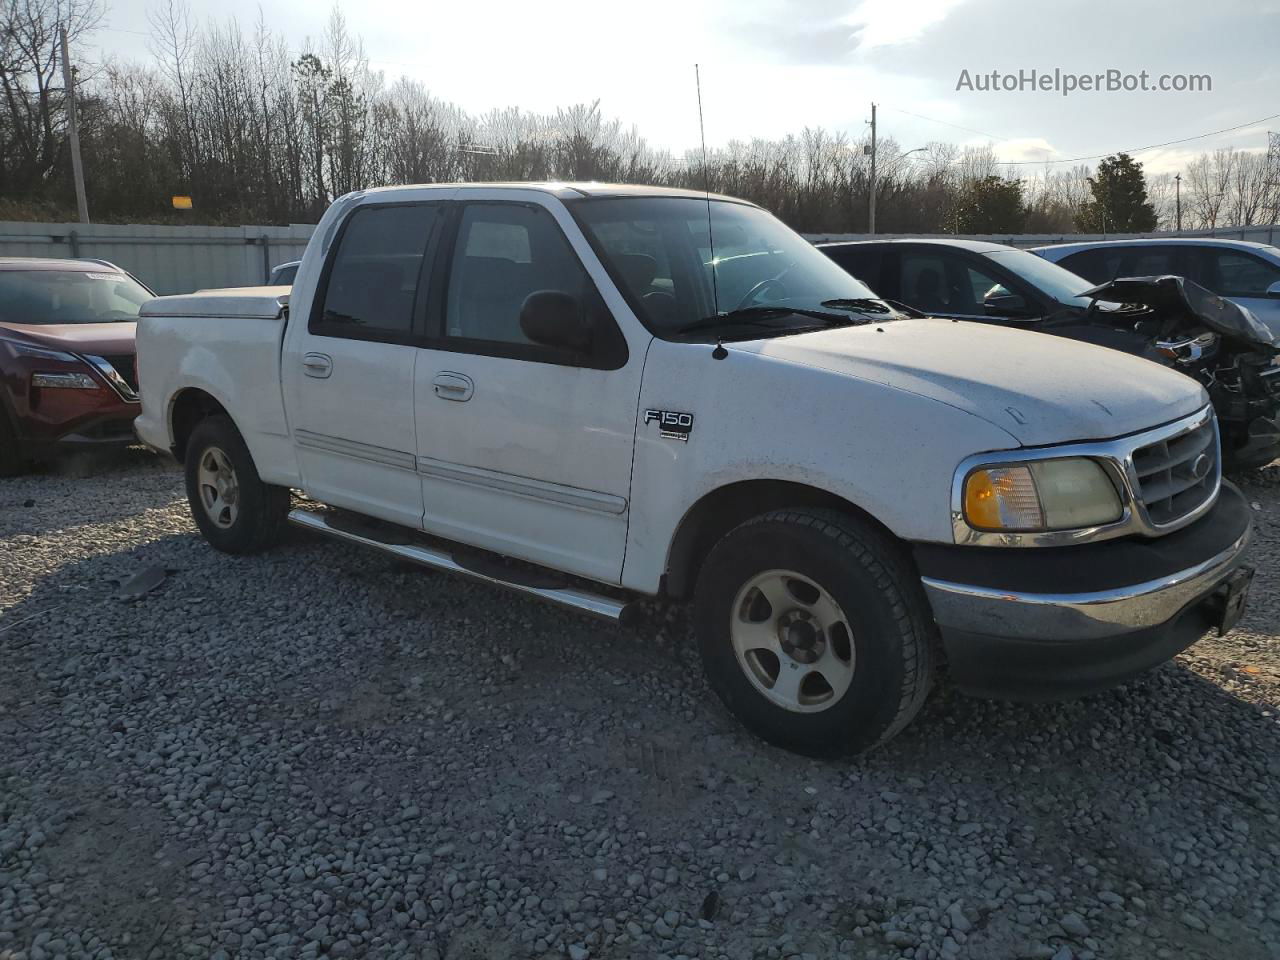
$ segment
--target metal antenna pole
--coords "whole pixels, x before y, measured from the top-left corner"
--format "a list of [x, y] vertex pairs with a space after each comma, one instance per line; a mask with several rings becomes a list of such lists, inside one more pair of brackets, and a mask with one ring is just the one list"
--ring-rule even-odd
[[877, 171], [876, 167], [877, 153], [876, 104], [871, 102], [871, 119], [870, 123], [871, 131], [870, 154], [869, 193], [869, 235], [876, 235], [876, 213]]
[[88, 225], [89, 219], [79, 138], [75, 91], [68, 49], [68, 39], [65, 26], [59, 25], [62, 70], [67, 107], [69, 131], [69, 138], [79, 221]]
[[700, 84], [700, 74], [699, 65], [695, 63], [695, 80], [698, 106], [704, 180], [704, 190], [706, 197], [708, 234], [714, 313], [719, 316], [718, 297], [717, 267], [714, 248], [711, 205], [709, 170], [706, 145]]

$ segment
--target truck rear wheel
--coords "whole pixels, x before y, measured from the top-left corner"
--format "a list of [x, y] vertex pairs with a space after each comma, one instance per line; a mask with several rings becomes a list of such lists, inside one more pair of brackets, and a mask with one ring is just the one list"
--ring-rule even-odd
[[264, 483], [260, 478], [243, 438], [229, 418], [220, 415], [206, 418], [195, 427], [186, 446], [185, 475], [187, 494], [193, 517], [203, 536], [215, 548], [228, 553], [247, 554], [259, 552], [275, 544], [281, 536], [289, 506], [289, 489]]
[[867, 522], [835, 511], [797, 510], [771, 511], [732, 530], [711, 551], [703, 565], [695, 591], [695, 617], [706, 678], [730, 711], [758, 736], [780, 747], [816, 756], [864, 751], [885, 742], [906, 726], [919, 710], [929, 689], [934, 628], [920, 584], [901, 546]]

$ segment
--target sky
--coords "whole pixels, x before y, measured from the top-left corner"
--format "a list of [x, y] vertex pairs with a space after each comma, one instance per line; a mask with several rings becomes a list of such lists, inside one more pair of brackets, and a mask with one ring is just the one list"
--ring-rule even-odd
[[[1267, 128], [1280, 132], [1280, 119], [1251, 123], [1280, 110], [1280, 0], [1222, 0], [1197, 4], [1152, 0], [613, 0], [486, 0], [443, 3], [437, 0], [338, 0], [352, 32], [360, 36], [372, 69], [420, 79], [434, 95], [476, 113], [513, 106], [537, 112], [599, 99], [604, 113], [635, 125], [652, 144], [680, 154], [700, 143], [693, 64], [700, 64], [707, 144], [798, 133], [808, 126], [862, 136], [873, 100], [878, 104], [879, 133], [908, 150], [935, 141], [994, 146], [1001, 161], [1034, 161], [1023, 172], [1070, 167], [1070, 159], [1110, 153], [1245, 125], [1230, 132], [1136, 155], [1150, 173], [1175, 172], [1201, 151], [1224, 147], [1265, 150]], [[957, 89], [966, 70], [973, 88], [982, 74], [1055, 71], [1085, 75], [1104, 72], [1209, 75], [1211, 91], [1016, 92]], [[237, 19], [247, 30], [260, 16], [295, 48], [322, 36], [332, 6], [321, 0], [188, 0], [197, 21]], [[146, 61], [149, 0], [104, 0], [107, 15], [89, 56]]]

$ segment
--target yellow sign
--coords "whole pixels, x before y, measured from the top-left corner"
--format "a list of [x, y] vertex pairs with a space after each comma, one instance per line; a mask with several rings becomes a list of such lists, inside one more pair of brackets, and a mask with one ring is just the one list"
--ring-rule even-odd
[[192, 209], [192, 198], [189, 196], [172, 196], [172, 208], [183, 210], [188, 210]]

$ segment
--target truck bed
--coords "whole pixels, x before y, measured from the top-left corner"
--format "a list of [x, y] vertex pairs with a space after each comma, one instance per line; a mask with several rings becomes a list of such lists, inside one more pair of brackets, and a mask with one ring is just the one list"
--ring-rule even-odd
[[287, 322], [288, 287], [252, 287], [200, 291], [186, 295], [160, 297], [143, 305], [138, 326], [138, 362], [143, 412], [135, 424], [141, 438], [154, 446], [169, 446], [172, 411], [161, 399], [174, 396], [174, 385], [181, 383], [186, 390], [201, 390], [226, 409], [239, 428], [265, 481], [296, 486], [300, 478], [289, 438], [281, 391], [280, 364], [282, 338]]

